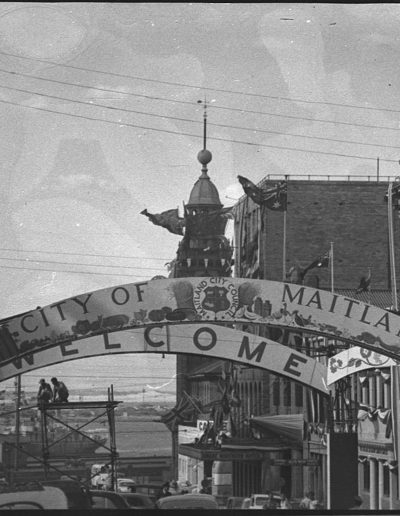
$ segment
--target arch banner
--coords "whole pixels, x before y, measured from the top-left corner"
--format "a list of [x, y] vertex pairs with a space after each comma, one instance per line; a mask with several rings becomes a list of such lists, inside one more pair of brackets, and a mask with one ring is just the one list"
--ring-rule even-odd
[[398, 364], [399, 362], [381, 354], [374, 352], [369, 349], [365, 349], [357, 347], [354, 347], [343, 351], [329, 358], [327, 369], [327, 383], [329, 385], [349, 375], [365, 370], [365, 369], [390, 367]]
[[396, 358], [400, 355], [400, 319], [398, 315], [354, 299], [326, 291], [289, 283], [239, 278], [211, 277], [160, 279], [122, 285], [85, 293], [31, 311], [9, 319], [0, 326], [0, 364], [53, 345], [120, 330], [163, 323], [174, 324], [190, 323], [194, 321], [249, 324], [254, 323], [284, 327], [309, 333], [315, 333], [341, 340]]
[[94, 356], [119, 353], [177, 353], [193, 354], [230, 360], [256, 366], [287, 377], [314, 388], [326, 395], [330, 392], [326, 384], [326, 367], [312, 358], [297, 352], [286, 346], [258, 336], [219, 325], [202, 323], [170, 326], [169, 324], [160, 323], [150, 326], [93, 336], [82, 340], [68, 342], [34, 353], [29, 360], [18, 359], [0, 366], [0, 380], [4, 380], [25, 372], [65, 361]]

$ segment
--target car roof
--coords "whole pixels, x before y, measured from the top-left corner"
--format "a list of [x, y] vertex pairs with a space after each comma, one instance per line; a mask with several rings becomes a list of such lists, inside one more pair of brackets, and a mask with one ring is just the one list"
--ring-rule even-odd
[[118, 509], [122, 509], [129, 508], [129, 505], [126, 499], [119, 493], [117, 493], [113, 491], [108, 491], [90, 490], [90, 495], [94, 498], [106, 498], [112, 501], [119, 501], [117, 502], [123, 506], [118, 507]]
[[89, 497], [87, 493], [87, 489], [80, 483], [76, 480], [70, 479], [55, 479], [53, 480], [42, 480], [41, 483], [44, 486], [48, 486], [61, 489], [67, 497], [68, 501], [68, 509], [86, 509], [90, 508], [90, 501]]
[[217, 501], [213, 495], [204, 494], [196, 493], [189, 493], [187, 494], [173, 495], [162, 498], [157, 501], [156, 506], [161, 509], [184, 508], [202, 509], [201, 508], [217, 509], [218, 507]]
[[113, 491], [97, 490], [94, 489], [89, 491], [91, 495], [95, 495], [104, 497], [115, 496], [121, 496], [121, 493], [118, 493]]
[[68, 500], [64, 492], [60, 488], [47, 486], [43, 486], [42, 489], [32, 490], [14, 490], [0, 493], [0, 506], [16, 502], [33, 502], [39, 504], [45, 509], [68, 509]]
[[96, 490], [91, 490], [89, 491], [91, 496], [106, 498], [110, 498], [119, 499], [123, 498], [122, 493], [112, 491]]
[[141, 498], [146, 498], [151, 499], [151, 497], [150, 496], [145, 494], [146, 493], [136, 493], [121, 492], [117, 493], [124, 497]]
[[136, 501], [141, 500], [142, 502], [146, 502], [150, 506], [154, 507], [154, 502], [151, 498], [151, 497], [143, 493], [118, 493], [129, 502], [130, 501]]

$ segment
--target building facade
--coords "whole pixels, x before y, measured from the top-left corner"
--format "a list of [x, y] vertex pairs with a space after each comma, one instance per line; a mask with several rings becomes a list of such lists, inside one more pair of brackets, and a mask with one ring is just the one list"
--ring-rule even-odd
[[[333, 482], [328, 455], [329, 424], [336, 426], [338, 432], [350, 433], [358, 439], [354, 457], [358, 470], [358, 486], [353, 487], [371, 509], [400, 508], [396, 441], [398, 421], [393, 418], [394, 384], [390, 369], [378, 369], [346, 378], [338, 384], [333, 406], [324, 397], [293, 381], [256, 368], [205, 357], [179, 355], [177, 359], [177, 408], [185, 397], [197, 400], [199, 409], [172, 431], [173, 447], [173, 477], [201, 487], [204, 480], [222, 504], [231, 496], [243, 496], [270, 491], [284, 492], [293, 500], [299, 500], [306, 491], [313, 490], [322, 507], [332, 506], [331, 493], [327, 486]], [[185, 207], [185, 232], [172, 267], [171, 277], [229, 276], [290, 282], [327, 290], [385, 308], [393, 306], [393, 290], [389, 246], [389, 228], [395, 243], [399, 241], [400, 224], [396, 209], [392, 229], [388, 225], [387, 182], [369, 178], [334, 182], [328, 178], [301, 180], [287, 178], [287, 206], [284, 212], [263, 208], [244, 195], [234, 208], [234, 247], [224, 235], [229, 210], [223, 207], [217, 190], [209, 176], [207, 167], [213, 157], [205, 147], [197, 156], [202, 168]], [[244, 324], [234, 327], [274, 340], [324, 362], [350, 345], [298, 331]], [[370, 288], [359, 291], [360, 278], [369, 275]], [[267, 177], [257, 188], [267, 189], [276, 183]], [[395, 266], [399, 265], [398, 246], [395, 246]], [[329, 267], [321, 264], [329, 251]], [[320, 258], [321, 266], [309, 266]], [[359, 408], [368, 407], [366, 416]], [[232, 392], [238, 402], [232, 403]]]

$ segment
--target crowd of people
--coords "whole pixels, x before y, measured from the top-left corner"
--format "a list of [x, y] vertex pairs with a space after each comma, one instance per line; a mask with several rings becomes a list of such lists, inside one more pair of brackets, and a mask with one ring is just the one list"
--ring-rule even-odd
[[51, 380], [52, 387], [43, 377], [39, 382], [39, 388], [37, 396], [38, 404], [42, 403], [59, 402], [61, 403], [68, 402], [69, 392], [64, 382], [60, 381], [54, 376]]
[[[272, 493], [266, 493], [269, 495], [268, 500], [264, 505], [262, 509], [270, 509], [274, 508], [285, 509], [292, 509], [297, 508], [305, 510], [316, 510], [322, 508], [321, 504], [317, 500], [313, 491], [309, 491], [305, 493], [305, 494], [303, 499], [299, 503], [298, 507], [294, 507], [284, 492], [281, 493], [280, 498], [280, 503], [278, 506], [274, 505], [273, 500]], [[363, 502], [360, 496], [356, 495], [354, 498], [354, 505], [349, 510], [358, 510], [362, 508]]]

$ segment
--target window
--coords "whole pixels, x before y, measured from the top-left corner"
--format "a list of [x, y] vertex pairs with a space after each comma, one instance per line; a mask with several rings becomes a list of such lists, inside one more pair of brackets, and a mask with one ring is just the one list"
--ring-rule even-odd
[[363, 473], [364, 485], [364, 489], [368, 491], [370, 490], [370, 465], [368, 460], [363, 463]]
[[275, 378], [273, 381], [272, 385], [273, 393], [273, 405], [278, 406], [280, 406], [280, 383], [279, 378]]
[[283, 402], [284, 406], [289, 407], [291, 406], [291, 381], [287, 379], [284, 379], [284, 387], [283, 398], [284, 396]]
[[383, 494], [389, 496], [390, 494], [390, 474], [389, 468], [388, 466], [384, 466], [383, 469]]
[[302, 407], [303, 405], [303, 388], [300, 384], [296, 384], [295, 387], [295, 406], [298, 407]]

